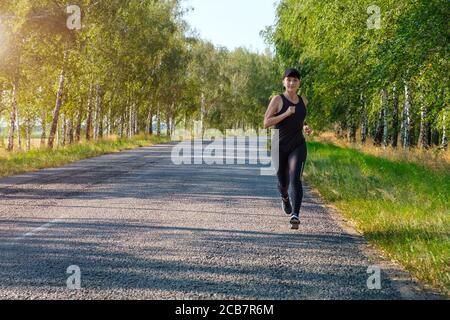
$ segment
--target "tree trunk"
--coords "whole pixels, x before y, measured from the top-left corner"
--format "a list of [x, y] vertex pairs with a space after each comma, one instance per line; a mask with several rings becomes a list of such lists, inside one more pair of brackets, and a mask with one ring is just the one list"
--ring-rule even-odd
[[362, 93], [360, 99], [362, 105], [363, 105], [362, 121], [361, 132], [361, 143], [364, 144], [365, 144], [367, 140], [368, 130], [368, 121], [367, 108], [367, 104], [366, 100], [363, 95]]
[[385, 90], [383, 87], [381, 95], [381, 106], [378, 118], [377, 125], [375, 133], [374, 141], [374, 145], [379, 146], [381, 145], [383, 141], [384, 131], [384, 107], [385, 99], [384, 101], [385, 95]]
[[83, 98], [81, 96], [80, 101], [80, 103], [79, 108], [77, 112], [77, 124], [75, 132], [75, 141], [78, 142], [80, 141], [81, 137], [81, 130], [83, 114], [84, 102]]
[[[51, 150], [53, 148], [55, 135], [57, 129], [59, 114], [61, 108], [62, 102], [62, 96], [64, 88], [65, 71], [65, 67], [63, 66], [59, 79], [59, 83], [58, 88], [56, 102], [55, 107], [53, 113], [53, 117], [48, 142], [48, 146]], [[65, 51], [64, 55], [64, 66], [66, 61], [67, 57], [67, 51]]]
[[18, 145], [18, 149], [21, 150], [22, 150], [21, 136], [20, 127], [20, 122], [19, 111], [17, 107], [16, 109], [16, 115], [17, 131]]
[[32, 129], [31, 120], [28, 120], [26, 124], [27, 144], [26, 142], [26, 151], [30, 151], [31, 149], [31, 135]]
[[402, 118], [402, 147], [405, 148], [409, 148], [411, 140], [410, 137], [410, 129], [411, 121], [410, 117], [411, 105], [411, 94], [410, 90], [409, 85], [406, 81], [404, 86], [405, 92], [405, 100]]
[[363, 116], [363, 119], [361, 131], [361, 143], [364, 144], [365, 144], [367, 140], [368, 130], [368, 121], [367, 116], [365, 113]]
[[86, 124], [86, 140], [89, 141], [91, 140], [92, 136], [92, 119], [93, 115], [92, 96], [93, 92], [92, 85], [92, 83], [89, 88], [88, 101], [88, 106], [87, 104], [88, 112]]
[[99, 105], [99, 99], [98, 92], [99, 94], [98, 85], [99, 84], [95, 85], [95, 100], [93, 114], [93, 139], [96, 140], [97, 140], [98, 136], [98, 121], [99, 115], [98, 117], [99, 111], [98, 109]]
[[383, 143], [384, 146], [388, 145], [387, 144], [387, 109], [388, 97], [388, 93], [386, 88], [383, 88], [381, 92], [381, 108], [378, 119], [377, 127], [375, 135], [374, 144], [378, 146], [379, 146]]
[[382, 96], [383, 114], [383, 143], [384, 147], [387, 147], [388, 143], [388, 125], [387, 121], [388, 105], [388, 92], [386, 88], [384, 88], [382, 92]]
[[160, 107], [158, 103], [157, 110], [157, 136], [160, 136], [161, 134], [161, 124], [160, 111]]
[[348, 133], [348, 142], [353, 143], [357, 142], [356, 141], [356, 127], [355, 114], [353, 111], [352, 113], [348, 115], [349, 122], [348, 123], [349, 128]]
[[62, 134], [61, 133], [62, 138], [61, 141], [61, 145], [64, 146], [66, 145], [67, 125], [67, 121], [66, 116], [63, 112], [62, 117], [61, 126], [62, 126], [61, 130]]
[[68, 121], [68, 142], [70, 145], [73, 144], [74, 140], [74, 128], [73, 123], [74, 125], [73, 117], [72, 115]]
[[40, 142], [40, 148], [41, 148], [45, 147], [46, 133], [46, 112], [47, 111], [43, 110], [41, 116], [41, 126], [42, 130]]
[[16, 113], [17, 105], [17, 99], [18, 83], [18, 79], [16, 79], [13, 85], [12, 100], [10, 116], [10, 127], [8, 137], [8, 145], [7, 150], [9, 151], [13, 151], [14, 147], [14, 136], [16, 125], [16, 117], [17, 111]]
[[122, 113], [120, 120], [120, 138], [123, 138], [124, 133], [125, 119], [124, 115]]
[[167, 110], [166, 113], [166, 134], [169, 138], [171, 133], [170, 124], [170, 116], [169, 112], [171, 111]]
[[393, 148], [397, 148], [398, 142], [398, 137], [399, 127], [398, 129], [399, 123], [399, 117], [398, 112], [399, 114], [398, 105], [398, 94], [396, 84], [394, 84], [393, 89], [393, 95], [392, 93], [393, 99], [393, 105], [392, 124], [392, 128], [391, 145]]
[[132, 137], [133, 125], [133, 105], [131, 104], [129, 105], [128, 120], [128, 138], [130, 138]]
[[[98, 112], [97, 108], [98, 106], [96, 102], [95, 102], [93, 110], [93, 121], [92, 119], [93, 127], [93, 139], [94, 141], [97, 140], [98, 136]], [[97, 98], [96, 99], [97, 101]]]
[[334, 129], [335, 137], [339, 139], [341, 139], [345, 138], [344, 127], [345, 129], [345, 122], [344, 120], [340, 120], [334, 124]]
[[135, 135], [139, 133], [138, 113], [138, 108], [136, 104], [134, 104], [134, 106], [133, 111], [134, 109], [133, 118], [133, 126], [134, 130], [133, 131], [133, 135]]
[[151, 104], [150, 103], [148, 110], [147, 125], [146, 132], [151, 135], [153, 134], [152, 122], [153, 116], [153, 109]]
[[429, 147], [429, 130], [428, 113], [428, 109], [425, 103], [423, 95], [421, 95], [421, 101], [420, 120], [420, 124], [419, 143], [419, 147], [423, 149], [428, 149]]
[[443, 120], [443, 131], [441, 147], [443, 149], [446, 151], [448, 150], [448, 139], [446, 129], [446, 124], [447, 110], [444, 111]]
[[171, 105], [169, 112], [170, 131], [170, 133], [169, 137], [171, 137], [175, 135], [175, 118], [174, 116], [175, 104], [174, 101]]
[[98, 83], [97, 88], [96, 110], [96, 116], [97, 138], [102, 138], [103, 136], [103, 92], [102, 88]]
[[108, 107], [108, 111], [107, 124], [107, 136], [110, 136], [111, 134], [111, 122], [112, 124], [111, 113], [112, 115], [111, 107], [112, 99]]
[[171, 119], [171, 136], [174, 136], [175, 134], [176, 127], [175, 122], [175, 120], [172, 114]]

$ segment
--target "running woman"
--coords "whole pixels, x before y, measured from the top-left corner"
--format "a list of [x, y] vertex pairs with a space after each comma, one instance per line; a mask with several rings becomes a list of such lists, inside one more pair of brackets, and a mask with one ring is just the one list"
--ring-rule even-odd
[[[299, 219], [303, 196], [302, 176], [307, 155], [307, 148], [305, 139], [303, 133], [303, 129], [308, 135], [313, 132], [307, 125], [305, 121], [307, 110], [308, 100], [304, 97], [298, 97], [297, 92], [301, 83], [301, 77], [298, 70], [291, 68], [286, 70], [283, 79], [283, 84], [285, 89], [284, 93], [274, 97], [271, 101], [265, 114], [264, 123], [265, 128], [275, 126], [279, 133], [278, 139], [273, 138], [272, 145], [272, 154], [275, 158], [274, 149], [275, 144], [278, 144], [279, 155], [279, 159], [273, 159], [275, 165], [278, 182], [278, 190], [281, 196], [282, 208], [286, 214], [291, 216], [290, 223], [292, 229], [298, 229], [300, 223]], [[292, 205], [289, 195], [289, 186], [291, 182]]]

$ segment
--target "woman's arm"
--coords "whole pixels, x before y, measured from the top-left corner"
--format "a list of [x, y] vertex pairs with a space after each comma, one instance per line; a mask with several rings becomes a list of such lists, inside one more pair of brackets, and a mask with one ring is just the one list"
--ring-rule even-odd
[[304, 96], [302, 96], [302, 97], [305, 107], [307, 107], [309, 103], [308, 99]]
[[273, 126], [279, 123], [288, 117], [295, 113], [295, 107], [289, 107], [287, 111], [282, 114], [275, 117], [274, 116], [280, 109], [280, 104], [282, 107], [282, 100], [280, 96], [275, 96], [271, 101], [266, 112], [264, 119], [264, 128], [272, 127]]
[[[303, 129], [307, 135], [311, 135], [314, 131], [309, 127], [306, 121], [305, 120]], [[302, 96], [303, 101], [305, 105], [305, 107], [307, 107], [309, 103], [306, 97]]]

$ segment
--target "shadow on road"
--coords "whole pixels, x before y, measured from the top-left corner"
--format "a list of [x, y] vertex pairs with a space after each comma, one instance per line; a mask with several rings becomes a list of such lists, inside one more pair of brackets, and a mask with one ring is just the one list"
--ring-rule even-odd
[[[363, 264], [343, 264], [340, 258], [349, 246], [356, 249], [360, 243], [361, 238], [336, 234], [289, 234], [238, 230], [191, 228], [167, 226], [158, 226], [129, 221], [116, 221], [111, 219], [99, 221], [64, 221], [30, 239], [15, 241], [5, 235], [1, 236], [0, 288], [14, 288], [22, 291], [39, 289], [65, 291], [66, 280], [68, 276], [65, 272], [68, 266], [77, 265], [81, 268], [83, 289], [88, 290], [124, 291], [138, 289], [150, 290], [156, 297], [158, 292], [173, 292], [175, 296], [196, 296], [201, 297], [218, 296], [265, 299], [331, 298], [341, 299], [392, 298], [391, 290], [370, 291], [366, 289], [367, 267]], [[309, 261], [289, 259], [291, 250], [309, 255]], [[38, 227], [43, 221], [25, 220], [13, 222], [30, 227]], [[132, 241], [136, 236], [141, 241]]]

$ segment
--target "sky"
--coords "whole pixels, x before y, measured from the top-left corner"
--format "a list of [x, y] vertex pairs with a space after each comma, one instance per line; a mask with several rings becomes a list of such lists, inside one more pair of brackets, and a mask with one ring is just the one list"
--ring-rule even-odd
[[217, 46], [224, 46], [231, 50], [241, 46], [246, 48], [254, 52], [264, 53], [266, 46], [261, 36], [259, 36], [259, 32], [269, 25], [273, 25], [275, 17], [275, 8], [274, 3], [279, 2], [276, 0], [184, 0], [183, 7], [192, 7], [195, 9], [187, 13], [184, 18], [192, 28], [196, 29], [202, 39], [210, 41]]

